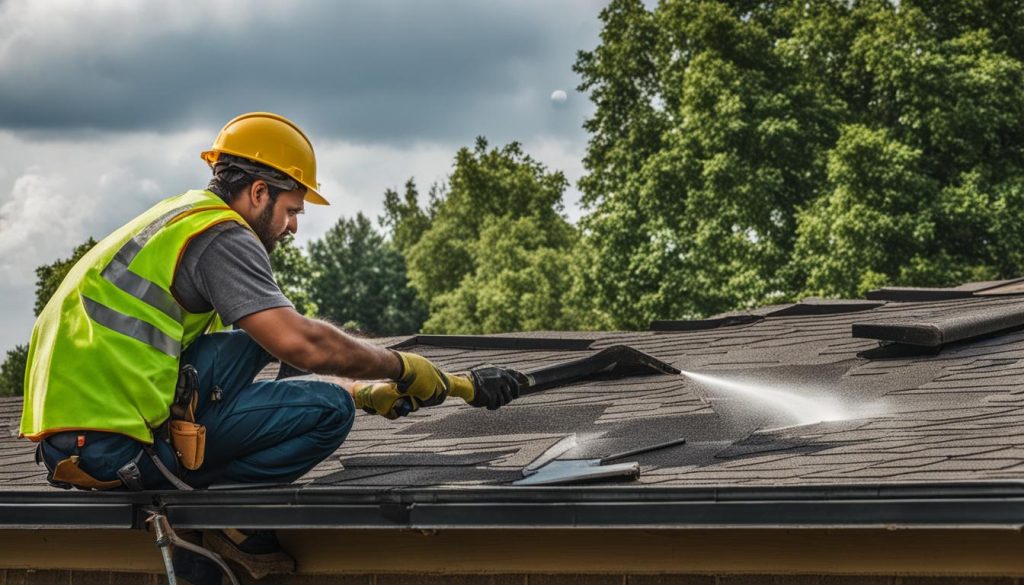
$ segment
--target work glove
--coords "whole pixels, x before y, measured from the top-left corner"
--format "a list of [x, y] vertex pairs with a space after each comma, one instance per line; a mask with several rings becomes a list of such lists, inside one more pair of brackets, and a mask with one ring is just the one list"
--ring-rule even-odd
[[390, 382], [375, 382], [373, 383], [356, 383], [353, 387], [353, 396], [356, 407], [361, 409], [370, 414], [377, 414], [392, 420], [418, 410], [418, 406], [414, 399], [398, 392], [396, 383]]
[[452, 376], [463, 380], [457, 386], [453, 385], [451, 394], [462, 398], [471, 405], [477, 407], [485, 407], [489, 410], [495, 410], [519, 397], [520, 391], [520, 385], [510, 370], [487, 364], [472, 368], [466, 376]]
[[357, 383], [352, 390], [356, 406], [371, 414], [378, 414], [390, 420], [405, 416], [426, 406], [433, 406], [443, 403], [454, 387], [459, 393], [472, 395], [472, 382], [467, 378], [444, 373], [428, 360], [419, 355], [402, 352], [394, 352], [399, 358], [401, 365], [401, 372], [396, 382]]
[[395, 352], [401, 361], [402, 370], [396, 382], [398, 392], [416, 399], [420, 406], [432, 406], [443, 403], [451, 391], [452, 385], [451, 375], [447, 375], [428, 360], [420, 355], [403, 352]]
[[[458, 397], [473, 406], [495, 410], [519, 396], [519, 385], [509, 370], [488, 365], [475, 367], [466, 374], [451, 374], [442, 371], [421, 356], [396, 352], [403, 361], [403, 371], [398, 382], [357, 383], [353, 389], [356, 406], [371, 414], [378, 414], [389, 419], [395, 419], [410, 414], [422, 407], [440, 404], [450, 395]], [[434, 393], [428, 394], [423, 385], [424, 379], [428, 381], [426, 388], [434, 385]], [[415, 371], [415, 379], [408, 374]]]
[[432, 406], [444, 402], [448, 395], [458, 396], [473, 406], [486, 407], [490, 410], [494, 410], [518, 397], [519, 393], [519, 384], [509, 370], [490, 365], [484, 365], [472, 368], [468, 374], [449, 374], [440, 370], [427, 359], [415, 354], [400, 352], [396, 352], [402, 363], [402, 371], [397, 386], [399, 392], [411, 396], [419, 401], [418, 406]]

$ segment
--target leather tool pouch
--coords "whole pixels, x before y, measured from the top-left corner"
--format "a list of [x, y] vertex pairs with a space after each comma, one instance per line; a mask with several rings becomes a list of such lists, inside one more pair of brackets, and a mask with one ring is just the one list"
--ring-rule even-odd
[[62, 484], [68, 484], [83, 489], [89, 489], [104, 490], [117, 488], [122, 486], [122, 480], [101, 481], [94, 478], [79, 467], [79, 458], [76, 454], [60, 461], [52, 471], [52, 480]]
[[171, 408], [171, 420], [168, 425], [168, 429], [171, 441], [181, 465], [187, 469], [194, 470], [200, 468], [203, 462], [205, 453], [206, 427], [195, 422], [195, 412], [197, 408], [199, 396], [198, 387], [198, 374], [194, 367], [186, 364], [181, 368], [175, 395], [175, 401]]
[[179, 461], [183, 467], [189, 470], [195, 470], [201, 468], [204, 458], [205, 450], [206, 430], [205, 426], [185, 420], [172, 420], [169, 425], [169, 431], [172, 443]]

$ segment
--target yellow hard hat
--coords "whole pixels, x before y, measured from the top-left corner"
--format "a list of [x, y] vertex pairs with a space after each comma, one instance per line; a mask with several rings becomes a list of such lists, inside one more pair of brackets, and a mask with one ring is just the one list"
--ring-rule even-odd
[[235, 117], [222, 128], [210, 149], [201, 153], [201, 157], [212, 167], [221, 153], [237, 156], [261, 163], [284, 173], [306, 187], [305, 200], [315, 204], [329, 205], [328, 201], [321, 196], [316, 178], [316, 164], [314, 152], [310, 141], [297, 125], [282, 116], [265, 112], [252, 112]]

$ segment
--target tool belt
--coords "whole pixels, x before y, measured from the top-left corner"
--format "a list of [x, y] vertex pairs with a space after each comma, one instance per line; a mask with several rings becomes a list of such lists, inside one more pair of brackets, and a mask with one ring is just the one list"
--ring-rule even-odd
[[[205, 451], [206, 427], [196, 423], [195, 415], [199, 399], [197, 371], [192, 365], [184, 365], [180, 370], [170, 417], [156, 432], [157, 440], [166, 440], [172, 445], [179, 463], [183, 467], [190, 470], [198, 469], [203, 463]], [[185, 483], [162, 462], [152, 446], [143, 447], [135, 458], [117, 470], [118, 480], [99, 480], [81, 468], [79, 455], [71, 454], [59, 461], [48, 474], [47, 481], [52, 486], [67, 489], [74, 487], [86, 490], [106, 490], [118, 488], [123, 486], [132, 491], [140, 491], [144, 489], [138, 463], [144, 455], [148, 455], [161, 474], [178, 489], [191, 490], [191, 486]], [[50, 446], [66, 454], [85, 446], [86, 436], [84, 432], [79, 434], [65, 433], [43, 441], [58, 441], [66, 444]], [[36, 450], [36, 464], [43, 463], [42, 451], [43, 446], [41, 441]], [[68, 444], [72, 436], [76, 444]]]
[[36, 464], [44, 463], [43, 451], [45, 442], [50, 449], [61, 453], [66, 456], [51, 467], [47, 464], [48, 471], [47, 482], [52, 486], [64, 489], [76, 488], [86, 490], [106, 490], [124, 487], [136, 491], [144, 489], [139, 463], [144, 455], [148, 454], [155, 459], [156, 455], [148, 446], [143, 449], [130, 461], [116, 471], [118, 479], [99, 480], [80, 467], [81, 457], [76, 451], [84, 446], [91, 432], [65, 432], [46, 438], [38, 444], [36, 451]]
[[[132, 491], [141, 491], [145, 489], [139, 464], [143, 456], [148, 456], [161, 474], [178, 489], [188, 491], [193, 489], [165, 466], [151, 446], [144, 446], [133, 459], [117, 470], [118, 480], [99, 480], [81, 468], [79, 455], [70, 455], [60, 461], [48, 472], [47, 481], [51, 486], [66, 489], [76, 488], [84, 490], [109, 490], [124, 487]], [[36, 464], [43, 463], [42, 451], [43, 446], [41, 441], [36, 450]], [[84, 433], [78, 436], [80, 442], [84, 442]]]

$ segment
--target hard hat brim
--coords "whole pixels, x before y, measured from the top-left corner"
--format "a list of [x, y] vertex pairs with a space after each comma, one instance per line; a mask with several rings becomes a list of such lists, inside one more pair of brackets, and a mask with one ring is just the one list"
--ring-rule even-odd
[[331, 204], [316, 191], [317, 190], [310, 189], [307, 185], [306, 189], [307, 189], [304, 195], [304, 200], [310, 203], [320, 205], [329, 205]]

